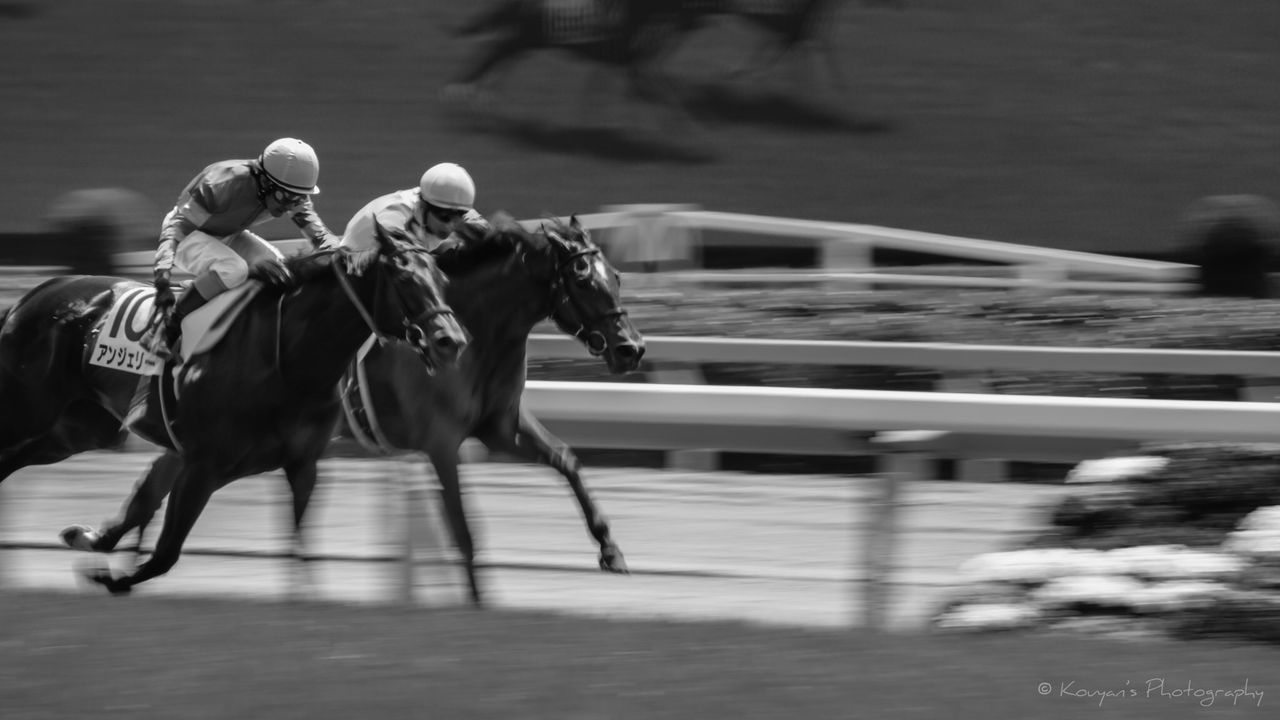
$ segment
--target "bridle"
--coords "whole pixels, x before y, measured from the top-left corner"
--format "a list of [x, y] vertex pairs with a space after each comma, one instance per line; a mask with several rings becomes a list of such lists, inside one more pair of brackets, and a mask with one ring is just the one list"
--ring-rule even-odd
[[[411, 319], [409, 313], [408, 306], [399, 287], [393, 286], [404, 329], [403, 339], [421, 353], [426, 345], [426, 331], [418, 324], [418, 320], [426, 320], [445, 315], [453, 317], [454, 313], [450, 306], [442, 304], [425, 312], [417, 318]], [[378, 327], [374, 319], [374, 314], [378, 312], [379, 306], [375, 304], [374, 313], [369, 312], [353, 288], [348, 277], [349, 271], [344, 257], [335, 251], [333, 266], [335, 275], [348, 298], [362, 318], [379, 344], [385, 344], [391, 341]], [[383, 279], [380, 272], [376, 278], [375, 303], [381, 303], [383, 296], [381, 289]], [[404, 252], [428, 252], [414, 248]]]
[[[558, 260], [550, 290], [550, 315], [556, 316], [556, 310], [561, 306], [570, 307], [577, 325], [576, 329], [564, 329], [584, 345], [592, 356], [601, 356], [608, 348], [607, 337], [600, 330], [588, 327], [585, 313], [573, 301], [572, 293], [568, 289], [564, 274], [580, 258], [591, 258], [602, 255], [599, 246], [590, 246], [572, 252], [562, 261]], [[616, 322], [628, 316], [626, 309], [616, 307], [590, 320], [591, 324], [596, 325], [612, 321]]]

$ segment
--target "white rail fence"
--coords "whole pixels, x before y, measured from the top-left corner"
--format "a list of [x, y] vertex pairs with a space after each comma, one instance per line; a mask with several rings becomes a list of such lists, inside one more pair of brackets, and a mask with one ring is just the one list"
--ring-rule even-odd
[[[815, 341], [649, 336], [646, 340], [650, 376], [662, 382], [695, 385], [704, 383], [697, 363], [768, 363], [932, 368], [943, 374], [940, 391], [988, 393], [984, 374], [997, 369], [1045, 372], [1218, 375], [1238, 377], [1243, 383], [1241, 400], [1270, 403], [1280, 394], [1280, 353], [1206, 350], [1077, 348], [843, 341]], [[883, 450], [872, 441], [873, 430], [892, 429], [887, 426], [817, 427], [778, 422], [767, 428], [731, 428], [721, 425], [674, 422], [662, 424], [628, 422], [602, 423], [598, 418], [563, 418], [547, 421], [550, 426], [572, 444], [585, 447], [625, 447], [667, 451], [668, 466], [705, 470], [718, 468], [719, 450], [762, 453], [875, 456]], [[955, 478], [973, 481], [997, 481], [1010, 478], [1012, 461], [1073, 462], [1137, 447], [1139, 440], [1100, 428], [1091, 434], [1066, 436], [1045, 428], [1030, 433], [1026, 427], [1016, 440], [971, 423], [934, 438], [934, 457], [956, 461]], [[528, 346], [531, 359], [585, 357], [575, 340], [561, 335], [534, 334]], [[923, 463], [922, 470], [929, 477], [935, 464]], [[938, 429], [926, 423], [914, 429]]]
[[583, 429], [615, 428], [632, 437], [649, 427], [688, 432], [706, 427], [740, 432], [790, 430], [849, 432], [850, 443], [861, 441], [855, 430], [882, 431], [870, 438], [888, 454], [878, 476], [878, 495], [867, 510], [875, 520], [862, 541], [867, 582], [864, 589], [865, 624], [880, 628], [891, 601], [889, 587], [893, 574], [898, 480], [920, 477], [921, 448], [931, 452], [938, 437], [931, 433], [887, 431], [927, 428], [941, 432], [988, 433], [1011, 443], [1044, 435], [1062, 438], [1110, 437], [1123, 440], [1273, 442], [1280, 437], [1280, 404], [1219, 401], [1176, 401], [818, 389], [554, 382], [529, 382], [524, 402], [553, 429], [557, 423], [575, 423]]
[[[695, 205], [617, 205], [577, 217], [607, 245], [610, 258], [620, 264], [660, 270], [683, 269], [668, 276], [694, 283], [786, 283], [819, 282], [868, 287], [879, 285], [919, 285], [1098, 292], [1181, 293], [1193, 291], [1196, 268], [1188, 264], [1136, 259], [866, 225], [781, 218], [701, 210]], [[688, 271], [697, 265], [698, 248], [720, 244], [817, 247], [821, 271], [717, 272]], [[1011, 277], [992, 277], [971, 269], [941, 276], [877, 270], [872, 253], [876, 248], [926, 253], [964, 260], [1003, 263], [1015, 274]], [[119, 272], [140, 276], [149, 274], [152, 251], [117, 254]], [[294, 252], [306, 246], [303, 240], [284, 240], [275, 242], [283, 251]], [[702, 234], [704, 230], [739, 233], [731, 238]], [[521, 221], [527, 228], [535, 228], [542, 220], [534, 218]]]

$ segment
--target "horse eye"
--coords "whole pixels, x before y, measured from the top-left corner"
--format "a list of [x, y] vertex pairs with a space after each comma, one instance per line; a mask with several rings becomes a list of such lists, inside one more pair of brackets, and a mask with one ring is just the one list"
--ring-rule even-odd
[[584, 257], [580, 257], [575, 259], [573, 267], [573, 272], [581, 278], [587, 277], [590, 273], [591, 269], [591, 265], [588, 259]]

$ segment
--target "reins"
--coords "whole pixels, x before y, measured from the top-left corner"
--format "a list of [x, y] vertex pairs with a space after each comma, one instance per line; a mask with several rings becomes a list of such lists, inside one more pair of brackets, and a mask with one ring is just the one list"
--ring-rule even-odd
[[[341, 287], [364, 321], [374, 337], [380, 345], [384, 345], [390, 341], [386, 334], [379, 330], [372, 315], [361, 301], [350, 283], [345, 271], [339, 267], [342, 256], [336, 253], [332, 265], [335, 274]], [[412, 319], [407, 316], [402, 320], [405, 328], [405, 338], [409, 343], [421, 346], [426, 340], [425, 331]], [[433, 308], [424, 314], [424, 318], [432, 318], [441, 315], [454, 315], [452, 309], [445, 305]], [[378, 293], [379, 300], [382, 293]], [[401, 303], [404, 304], [401, 296]]]
[[380, 344], [384, 344], [388, 341], [384, 334], [378, 329], [372, 316], [358, 297], [350, 283], [346, 272], [339, 267], [343, 259], [340, 254], [335, 253], [332, 265], [335, 274], [341, 287], [364, 321]]

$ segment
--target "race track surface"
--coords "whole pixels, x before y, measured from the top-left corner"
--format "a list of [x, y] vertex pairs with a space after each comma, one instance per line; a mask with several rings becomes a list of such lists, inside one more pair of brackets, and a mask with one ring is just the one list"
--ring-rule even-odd
[[[871, 483], [861, 477], [701, 473], [618, 468], [587, 469], [586, 479], [625, 553], [632, 575], [608, 575], [596, 570], [596, 550], [566, 485], [548, 468], [500, 463], [464, 465], [463, 476], [489, 607], [544, 609], [609, 616], [734, 619], [772, 624], [834, 627], [855, 624], [861, 617], [862, 538]], [[372, 460], [327, 459], [322, 464], [308, 532], [313, 584], [304, 594], [341, 602], [393, 602], [401, 596], [404, 575], [405, 485], [395, 478], [409, 473], [432, 503], [436, 487], [424, 464]], [[945, 482], [912, 482], [903, 487], [891, 623], [899, 628], [919, 625], [960, 581], [955, 568], [968, 557], [1003, 547], [1044, 522], [1044, 508], [1062, 488]], [[84, 454], [54, 466], [23, 469], [0, 486], [0, 576], [4, 586], [101, 592], [78, 581], [75, 568], [104, 558], [60, 548], [56, 533], [70, 523], [96, 524], [114, 515], [153, 456], [139, 451]], [[171, 573], [134, 589], [139, 595], [188, 594], [285, 598], [298, 588], [294, 563], [280, 556], [289, 548], [287, 488], [280, 473], [239, 480], [216, 494], [187, 542], [187, 554]], [[416, 596], [426, 606], [458, 603], [462, 586], [441, 542], [434, 507], [418, 512]], [[129, 567], [130, 554], [118, 554], [110, 559], [116, 569]]]

